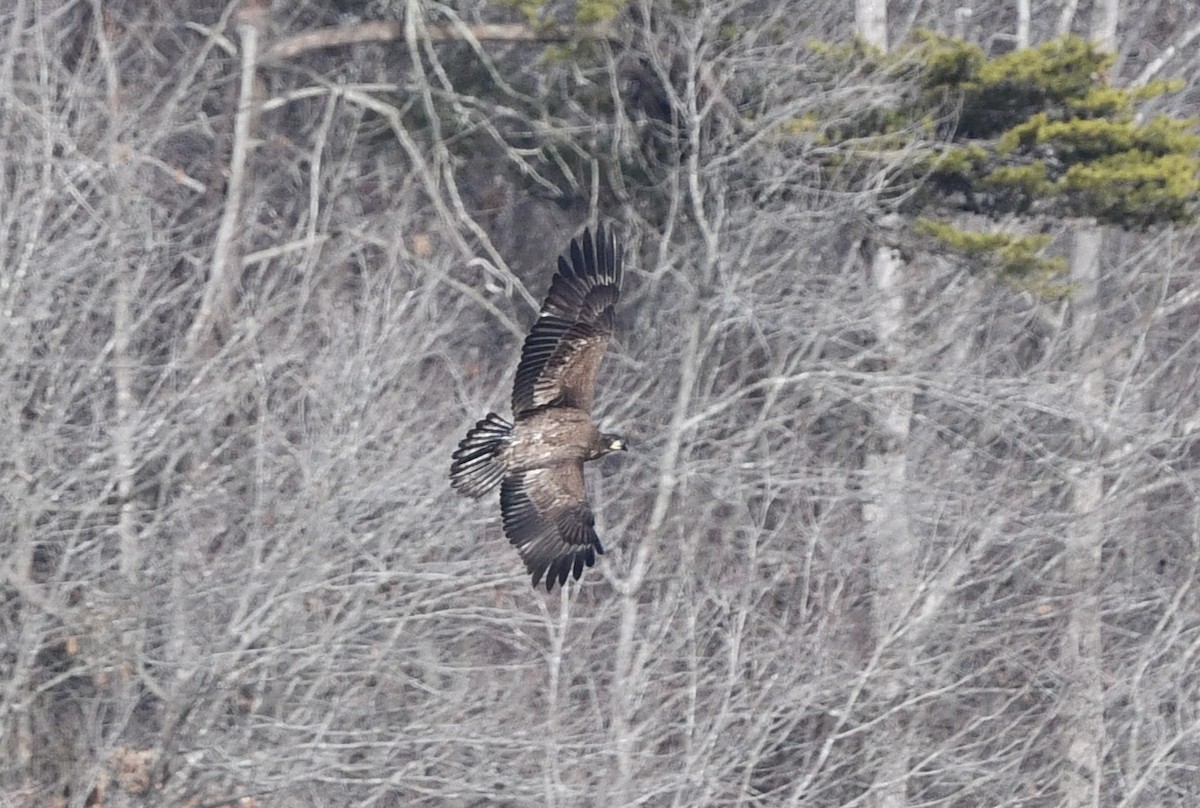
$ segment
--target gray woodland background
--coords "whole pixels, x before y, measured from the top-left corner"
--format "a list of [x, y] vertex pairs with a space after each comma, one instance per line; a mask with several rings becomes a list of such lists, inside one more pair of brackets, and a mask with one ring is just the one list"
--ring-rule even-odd
[[[1188, 0], [982, 2], [798, 0], [524, 6], [583, 38], [574, 43], [514, 37], [526, 20], [515, 6], [466, 0], [239, 2], [8, 0], [0, 18], [0, 806], [1197, 806], [1200, 802], [1200, 233], [1190, 225], [1131, 232], [1065, 220], [1042, 224], [1071, 268], [1071, 295], [1050, 299], [905, 242], [903, 225], [870, 186], [841, 184], [790, 125], [827, 106], [899, 92], [880, 75], [813, 84], [809, 40], [903, 42], [918, 25], [966, 36], [992, 52], [1074, 31], [1117, 51], [1111, 82], [1178, 77], [1183, 89], [1151, 103], [1180, 118], [1200, 113], [1200, 8]], [[607, 556], [563, 597], [534, 590], [501, 533], [495, 501], [462, 501], [447, 486], [449, 455], [466, 428], [490, 408], [505, 413], [520, 341], [567, 240], [603, 220], [624, 234], [629, 268], [618, 337], [602, 371], [597, 415], [634, 448], [588, 470]], [[278, 44], [389, 19], [402, 23], [378, 41], [281, 51]], [[614, 14], [602, 38], [580, 23]]]

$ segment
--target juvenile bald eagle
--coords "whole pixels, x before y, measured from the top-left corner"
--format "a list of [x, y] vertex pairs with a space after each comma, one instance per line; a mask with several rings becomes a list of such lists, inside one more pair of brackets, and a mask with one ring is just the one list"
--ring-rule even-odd
[[450, 475], [452, 487], [465, 496], [481, 497], [499, 483], [503, 530], [522, 558], [536, 588], [544, 575], [547, 591], [595, 564], [595, 556], [603, 552], [584, 484], [583, 463], [628, 447], [621, 436], [600, 432], [590, 418], [596, 376], [614, 327], [614, 308], [619, 298], [623, 267], [615, 237], [599, 227], [594, 242], [590, 230], [569, 245], [569, 259], [562, 255], [539, 317], [524, 342], [512, 393], [513, 424], [491, 412], [470, 430], [454, 452]]

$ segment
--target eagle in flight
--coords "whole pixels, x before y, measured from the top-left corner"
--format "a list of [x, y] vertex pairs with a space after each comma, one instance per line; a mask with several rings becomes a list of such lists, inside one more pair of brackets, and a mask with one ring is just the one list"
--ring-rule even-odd
[[590, 417], [597, 372], [614, 329], [614, 309], [620, 294], [624, 266], [615, 237], [600, 225], [594, 240], [589, 230], [570, 244], [569, 257], [562, 256], [537, 320], [524, 342], [512, 393], [513, 423], [492, 412], [475, 424], [454, 452], [450, 475], [452, 487], [465, 496], [481, 497], [499, 483], [504, 533], [520, 554], [536, 588], [544, 576], [547, 591], [594, 565], [596, 555], [603, 553], [584, 483], [583, 463], [628, 448], [622, 436], [600, 432]]

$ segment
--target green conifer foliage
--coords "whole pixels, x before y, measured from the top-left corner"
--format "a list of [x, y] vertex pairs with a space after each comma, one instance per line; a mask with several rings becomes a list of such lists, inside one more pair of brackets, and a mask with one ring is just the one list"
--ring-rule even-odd
[[950, 146], [929, 161], [930, 179], [937, 192], [926, 204], [945, 205], [947, 194], [963, 193], [966, 208], [987, 213], [1042, 213], [1058, 216], [1091, 216], [1106, 224], [1142, 228], [1159, 222], [1188, 220], [1195, 214], [1193, 201], [1200, 188], [1200, 137], [1193, 132], [1195, 122], [1160, 115], [1143, 122], [1136, 117], [1136, 102], [1173, 90], [1168, 82], [1130, 90], [1107, 86], [1105, 76], [1113, 57], [1096, 50], [1092, 44], [1071, 36], [986, 61], [975, 46], [928, 34], [908, 52], [917, 58], [926, 103], [960, 105], [949, 136]]
[[[857, 112], [847, 127], [847, 115], [830, 112], [837, 125], [818, 130], [824, 146], [840, 146], [842, 172], [855, 161], [878, 167], [882, 156], [903, 148], [918, 155], [909, 172], [893, 172], [897, 209], [915, 216], [950, 216], [962, 211], [993, 216], [1092, 217], [1101, 223], [1139, 229], [1165, 223], [1193, 221], [1200, 187], [1200, 139], [1193, 120], [1157, 115], [1144, 119], [1138, 115], [1139, 103], [1180, 88], [1165, 81], [1128, 89], [1109, 86], [1107, 76], [1114, 57], [1073, 35], [990, 59], [974, 44], [922, 31], [911, 44], [891, 54], [865, 53], [856, 47], [814, 49], [826, 60], [829, 73], [863, 69], [849, 61], [855, 57], [873, 59], [882, 73], [912, 88], [888, 106]], [[1034, 264], [1043, 242], [980, 233], [978, 241], [953, 228], [940, 230], [926, 219], [915, 230], [1009, 277], [1045, 277], [1059, 264]]]

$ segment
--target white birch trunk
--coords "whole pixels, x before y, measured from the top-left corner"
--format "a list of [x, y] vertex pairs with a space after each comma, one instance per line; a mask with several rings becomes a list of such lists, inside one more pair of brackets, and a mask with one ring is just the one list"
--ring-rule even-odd
[[1078, 0], [1064, 0], [1058, 25], [1058, 36], [1064, 36], [1070, 34], [1078, 4]]
[[[899, 677], [891, 677], [880, 690], [881, 703], [895, 703], [903, 697], [902, 673], [911, 662], [908, 648], [894, 636], [909, 612], [916, 554], [906, 509], [907, 449], [913, 402], [911, 390], [885, 389], [876, 394], [876, 441], [865, 462], [867, 500], [864, 506], [864, 518], [871, 549], [872, 607], [872, 634], [881, 659], [888, 661]], [[880, 245], [874, 253], [871, 268], [873, 285], [880, 299], [875, 312], [876, 336], [891, 368], [903, 357], [905, 306], [899, 251]], [[872, 793], [872, 804], [878, 808], [901, 808], [907, 804], [908, 746], [902, 719], [893, 715], [881, 722], [877, 738], [880, 763]]]
[[1092, 13], [1091, 40], [1103, 50], [1113, 53], [1117, 52], [1117, 27], [1119, 11], [1119, 0], [1095, 0]]
[[886, 0], [856, 0], [855, 12], [856, 28], [857, 32], [862, 39], [884, 51], [888, 50], [888, 38]]
[[1016, 35], [1016, 44], [1018, 49], [1025, 49], [1029, 47], [1030, 43], [1031, 13], [1031, 0], [1017, 0], [1017, 13], [1018, 17]]
[[1071, 346], [1080, 371], [1080, 384], [1075, 397], [1075, 408], [1081, 423], [1079, 463], [1074, 470], [1072, 505], [1075, 514], [1066, 537], [1063, 580], [1073, 594], [1061, 653], [1067, 691], [1063, 704], [1064, 804], [1070, 808], [1098, 807], [1104, 744], [1101, 626], [1098, 586], [1103, 530], [1100, 512], [1103, 484], [1095, 426], [1103, 416], [1104, 369], [1095, 350], [1098, 307], [1099, 259], [1103, 232], [1093, 224], [1082, 225], [1076, 234], [1071, 267], [1072, 281], [1077, 289], [1072, 299]]

